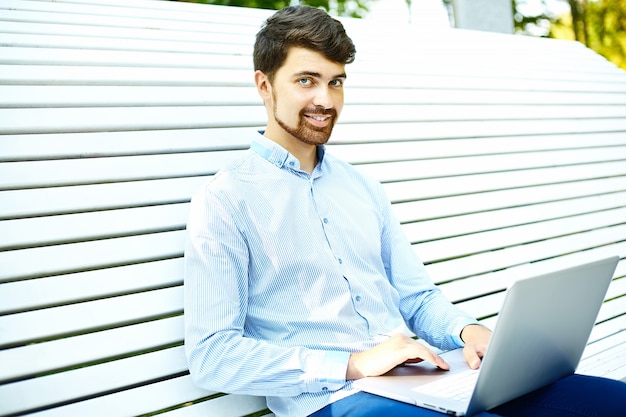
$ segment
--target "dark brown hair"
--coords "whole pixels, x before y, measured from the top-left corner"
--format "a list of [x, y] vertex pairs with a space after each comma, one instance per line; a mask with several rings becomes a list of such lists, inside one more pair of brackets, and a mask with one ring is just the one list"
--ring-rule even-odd
[[307, 6], [289, 6], [277, 12], [267, 19], [256, 36], [253, 55], [254, 69], [259, 70], [266, 74], [271, 82], [275, 74], [285, 61], [289, 48], [294, 46], [307, 48], [320, 53], [331, 61], [344, 64], [352, 63], [355, 58], [356, 50], [352, 41], [348, 36], [341, 22], [331, 17], [323, 10]]

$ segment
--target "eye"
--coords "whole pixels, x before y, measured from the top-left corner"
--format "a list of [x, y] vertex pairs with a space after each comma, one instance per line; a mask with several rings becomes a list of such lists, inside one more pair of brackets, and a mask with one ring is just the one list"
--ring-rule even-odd
[[343, 86], [344, 82], [342, 79], [335, 79], [337, 80], [333, 80], [328, 84], [333, 87], [337, 87], [338, 88]]
[[308, 86], [312, 85], [312, 80], [309, 78], [301, 78], [297, 80], [298, 84], [299, 84], [302, 86]]

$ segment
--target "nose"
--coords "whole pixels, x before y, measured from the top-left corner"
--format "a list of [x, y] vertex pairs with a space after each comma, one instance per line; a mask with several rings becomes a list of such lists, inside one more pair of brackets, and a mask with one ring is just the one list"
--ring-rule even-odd
[[313, 100], [313, 104], [324, 108], [329, 109], [334, 107], [334, 101], [329, 86], [322, 85], [318, 87], [315, 95]]

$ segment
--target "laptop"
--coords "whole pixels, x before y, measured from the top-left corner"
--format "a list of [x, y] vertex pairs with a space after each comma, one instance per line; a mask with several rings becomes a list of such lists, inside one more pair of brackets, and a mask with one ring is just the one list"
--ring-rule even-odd
[[479, 370], [472, 370], [467, 364], [460, 348], [440, 355], [451, 365], [451, 371], [443, 371], [426, 362], [398, 366], [383, 376], [363, 378], [354, 382], [355, 387], [363, 391], [455, 416], [467, 416], [490, 409], [556, 381], [575, 372], [584, 350], [620, 257], [613, 257], [518, 281], [509, 288], [489, 345]]

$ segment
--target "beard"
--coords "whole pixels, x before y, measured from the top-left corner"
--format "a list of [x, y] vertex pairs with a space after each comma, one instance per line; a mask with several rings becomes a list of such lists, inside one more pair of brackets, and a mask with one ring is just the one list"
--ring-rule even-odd
[[[327, 109], [322, 106], [315, 106], [302, 109], [299, 113], [298, 124], [296, 127], [292, 127], [278, 117], [276, 96], [274, 95], [273, 102], [274, 100], [273, 113], [274, 118], [280, 127], [293, 137], [302, 142], [309, 145], [323, 145], [327, 143], [331, 135], [334, 126], [337, 120], [337, 111], [333, 108]], [[321, 127], [315, 126], [307, 122], [305, 114], [329, 115], [330, 119], [328, 125]]]

